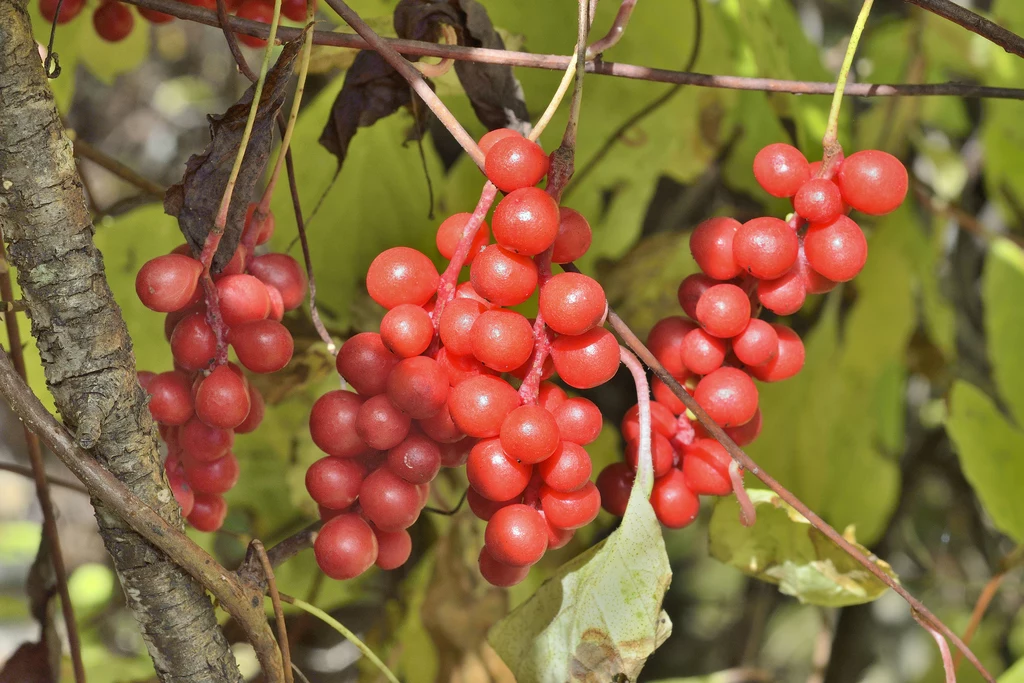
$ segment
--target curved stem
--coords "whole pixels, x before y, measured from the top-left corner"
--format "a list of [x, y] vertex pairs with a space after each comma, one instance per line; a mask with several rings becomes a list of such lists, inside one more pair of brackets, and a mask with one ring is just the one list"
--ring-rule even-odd
[[756, 522], [756, 510], [744, 487], [742, 469], [737, 461], [733, 460], [729, 466], [729, 474], [733, 489], [740, 507], [741, 516], [740, 518], [743, 525], [748, 527], [753, 526]]
[[433, 314], [433, 323], [437, 331], [441, 315], [446, 304], [454, 297], [459, 275], [468, 257], [470, 248], [477, 233], [497, 195], [497, 188], [489, 181], [484, 184], [480, 198], [469, 220], [464, 228], [462, 236], [448, 265], [441, 276], [437, 292], [437, 297]]
[[[831, 148], [838, 144], [838, 122], [842, 99], [854, 57], [874, 0], [864, 0], [851, 35], [840, 71], [832, 101], [824, 138], [823, 145], [827, 157]], [[823, 163], [823, 167], [827, 164]]]
[[956, 679], [955, 668], [948, 643], [944, 637], [915, 611], [912, 610], [912, 616], [932, 637], [935, 641], [939, 650], [945, 676], [945, 683], [956, 683]]
[[591, 58], [609, 49], [619, 42], [624, 34], [632, 13], [637, 3], [637, 0], [622, 0], [618, 11], [612, 25], [605, 36], [591, 44], [587, 49], [587, 57]]
[[639, 437], [637, 472], [637, 477], [646, 497], [650, 496], [653, 488], [654, 480], [653, 460], [651, 440], [651, 424], [650, 391], [646, 373], [640, 362], [629, 349], [620, 346], [620, 360], [629, 370], [632, 375], [636, 388], [638, 409]]

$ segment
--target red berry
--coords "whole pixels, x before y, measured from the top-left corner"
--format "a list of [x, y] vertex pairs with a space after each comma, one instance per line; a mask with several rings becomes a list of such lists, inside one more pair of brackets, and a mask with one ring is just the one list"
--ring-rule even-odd
[[537, 466], [537, 470], [545, 484], [556, 491], [569, 492], [578, 490], [588, 483], [592, 472], [592, 465], [590, 457], [586, 450], [580, 445], [567, 441], [563, 441], [552, 455], [541, 462]]
[[557, 528], [566, 529], [577, 529], [587, 525], [595, 519], [600, 509], [600, 494], [593, 483], [588, 482], [584, 487], [576, 491], [568, 493], [556, 491], [547, 486], [542, 486], [540, 490], [540, 498], [543, 511], [548, 522]]
[[342, 514], [327, 521], [317, 535], [314, 545], [314, 552], [318, 566], [328, 576], [337, 580], [351, 579], [363, 573], [377, 560], [378, 552], [377, 540], [369, 524], [356, 514]]
[[212, 494], [223, 494], [230, 490], [237, 483], [239, 476], [239, 468], [237, 458], [230, 452], [220, 458], [207, 462], [197, 461], [186, 458], [182, 461], [189, 484], [197, 493]]
[[238, 244], [236, 249], [229, 262], [222, 267], [219, 273], [213, 275], [214, 280], [219, 280], [223, 276], [243, 273], [245, 269], [246, 255], [246, 249], [242, 244]]
[[211, 374], [201, 381], [195, 395], [195, 410], [198, 417], [208, 425], [223, 429], [233, 429], [244, 421], [250, 410], [250, 400], [244, 380], [227, 366], [218, 366]]
[[438, 413], [447, 400], [449, 391], [448, 375], [436, 360], [425, 356], [416, 356], [400, 361], [392, 370], [387, 379], [387, 396], [395, 406], [414, 419], [426, 419]]
[[844, 282], [852, 279], [860, 272], [867, 260], [868, 246], [862, 231], [854, 221], [845, 215], [841, 215], [829, 223], [811, 224], [804, 238], [804, 249], [810, 266], [823, 277], [836, 282]]
[[[267, 4], [261, 0], [246, 0], [239, 5], [235, 13], [238, 17], [257, 21], [268, 25], [272, 22], [273, 16], [273, 6]], [[240, 33], [236, 33], [237, 39], [243, 44], [252, 48], [260, 48], [266, 46], [267, 43], [265, 39]]]
[[653, 378], [651, 385], [651, 390], [657, 402], [663, 405], [675, 415], [683, 414], [686, 409], [685, 405], [672, 391], [667, 385], [658, 378]]
[[[281, 14], [290, 20], [296, 22], [305, 22], [307, 14], [307, 4], [306, 0], [283, 0], [281, 8]], [[316, 0], [312, 0], [313, 11], [316, 11], [317, 4]]]
[[405, 440], [388, 452], [388, 467], [396, 475], [413, 484], [423, 484], [428, 483], [434, 479], [439, 471], [442, 464], [441, 457], [441, 449], [435, 441], [423, 435], [413, 432]]
[[693, 396], [698, 403], [716, 423], [724, 427], [731, 427], [743, 425], [754, 416], [758, 406], [758, 391], [750, 377], [743, 371], [736, 368], [723, 367], [706, 376], [698, 384]]
[[550, 163], [548, 157], [537, 143], [518, 136], [507, 136], [492, 144], [485, 158], [485, 172], [489, 180], [503, 192], [510, 193], [522, 188], [529, 188], [537, 183], [547, 174]]
[[635, 476], [633, 470], [624, 462], [616, 462], [606, 467], [600, 474], [597, 479], [596, 485], [600, 493], [602, 507], [611, 514], [620, 517], [624, 515], [631, 492]]
[[713, 336], [703, 329], [697, 328], [686, 334], [680, 347], [682, 362], [689, 371], [698, 375], [705, 375], [719, 368], [724, 361], [728, 348], [728, 340]]
[[388, 311], [380, 323], [380, 337], [385, 346], [393, 353], [402, 359], [420, 355], [427, 349], [433, 339], [434, 329], [430, 316], [422, 307], [411, 304], [402, 304]]
[[780, 381], [791, 377], [797, 374], [803, 366], [805, 358], [805, 349], [799, 335], [790, 328], [782, 325], [773, 325], [779, 339], [778, 352], [775, 358], [764, 365], [746, 368], [752, 375], [761, 381], [770, 382]]
[[[463, 235], [466, 226], [473, 214], [464, 212], [454, 214], [443, 221], [437, 230], [436, 243], [439, 253], [445, 258], [450, 260], [455, 254], [458, 245]], [[488, 244], [490, 232], [486, 221], [482, 221], [472, 241], [469, 252], [466, 258], [466, 264], [471, 263], [478, 253]]]
[[458, 428], [468, 435], [481, 438], [498, 436], [504, 418], [519, 405], [519, 395], [508, 383], [501, 379], [489, 376], [477, 376], [465, 380], [451, 389], [448, 403], [452, 418]]
[[733, 244], [734, 238], [741, 224], [733, 218], [716, 217], [705, 221], [696, 227], [691, 234], [689, 242], [690, 250], [697, 264], [705, 274], [717, 280], [729, 280], [739, 275], [742, 269], [737, 263], [733, 253]]
[[473, 351], [471, 330], [478, 317], [488, 308], [474, 299], [456, 298], [448, 303], [444, 308], [439, 321], [439, 334], [441, 342], [449, 352], [458, 355], [471, 355]]
[[843, 212], [843, 198], [837, 185], [833, 181], [822, 178], [812, 178], [803, 184], [793, 199], [793, 206], [797, 214], [810, 222], [827, 222], [833, 220]]
[[245, 434], [250, 433], [256, 429], [262, 421], [265, 411], [265, 403], [262, 394], [253, 386], [249, 384], [248, 389], [250, 404], [250, 410], [245, 420], [233, 430], [237, 434]]
[[750, 321], [745, 330], [732, 339], [732, 349], [739, 360], [745, 364], [754, 366], [764, 364], [776, 356], [778, 351], [778, 336], [775, 330], [769, 323], [755, 318]]
[[[259, 204], [255, 202], [249, 204], [245, 219], [245, 232], [257, 231], [255, 245], [262, 245], [269, 241], [273, 234], [275, 229], [275, 220], [273, 212], [269, 210], [263, 218], [259, 225], [254, 224], [254, 216]], [[284, 6], [281, 11], [284, 12]], [[280, 257], [284, 254], [278, 254]]]
[[505, 372], [515, 369], [527, 361], [532, 353], [534, 344], [532, 327], [525, 317], [513, 311], [501, 309], [482, 312], [474, 323], [470, 333], [473, 355], [487, 366], [500, 372]]
[[582, 397], [573, 397], [562, 402], [551, 411], [561, 439], [581, 445], [585, 445], [591, 443], [597, 439], [602, 429], [603, 419], [600, 409], [591, 401]]
[[803, 244], [801, 244], [796, 270], [799, 272], [806, 294], [823, 294], [831, 291], [838, 284], [826, 278], [813, 270], [807, 260]]
[[163, 372], [151, 380], [147, 391], [150, 395], [149, 408], [154, 420], [165, 425], [181, 425], [187, 422], [193, 414], [194, 408], [190, 382], [183, 372]]
[[681, 307], [686, 315], [692, 319], [697, 320], [697, 305], [700, 299], [707, 290], [719, 283], [708, 276], [701, 273], [697, 273], [686, 277], [682, 281], [677, 291], [677, 297]]
[[520, 503], [521, 495], [507, 501], [493, 501], [483, 496], [471, 487], [467, 490], [466, 499], [467, 503], [475, 516], [484, 521], [490, 520], [494, 513], [506, 506], [518, 503]]
[[578, 211], [565, 207], [560, 207], [560, 220], [558, 233], [553, 244], [552, 255], [552, 262], [561, 264], [572, 262], [583, 256], [590, 247], [592, 239], [592, 231], [588, 222]]
[[546, 324], [557, 333], [564, 335], [580, 335], [601, 324], [607, 312], [608, 305], [604, 290], [596, 280], [585, 275], [571, 272], [557, 274], [541, 287], [539, 298], [539, 310]]
[[470, 266], [470, 281], [474, 289], [489, 302], [501, 306], [515, 306], [527, 300], [536, 288], [538, 279], [537, 266], [530, 257], [505, 250], [498, 245], [492, 244], [483, 249]]
[[752, 419], [743, 425], [738, 427], [726, 428], [724, 430], [729, 437], [738, 445], [742, 447], [754, 441], [760, 433], [762, 426], [762, 416], [759, 408]]
[[456, 426], [446, 402], [435, 415], [416, 421], [425, 434], [435, 441], [442, 444], [459, 442], [466, 435]]
[[203, 269], [202, 264], [195, 259], [177, 254], [170, 254], [152, 259], [143, 265], [136, 278], [136, 292], [139, 298], [146, 307], [152, 310], [166, 313], [178, 310], [189, 304], [196, 292], [199, 277]]
[[695, 520], [699, 511], [699, 497], [687, 487], [683, 473], [677, 469], [672, 469], [668, 474], [655, 480], [650, 501], [656, 515], [661, 523], [668, 528], [679, 529], [688, 525]]
[[[547, 536], [548, 550], [552, 550], [562, 548], [570, 542], [575, 534], [574, 530], [561, 529], [553, 525], [545, 519], [545, 523], [547, 528]], [[540, 511], [541, 516], [544, 518], [543, 511]]]
[[558, 449], [560, 442], [559, 427], [554, 416], [547, 410], [539, 406], [523, 405], [511, 411], [502, 422], [499, 435], [502, 449], [510, 458], [526, 464], [535, 464], [547, 459]]
[[210, 426], [194, 416], [182, 426], [178, 433], [178, 442], [187, 459], [200, 462], [210, 462], [225, 456], [233, 446], [234, 440], [233, 431]]
[[756, 154], [753, 164], [753, 173], [758, 183], [770, 194], [776, 197], [790, 197], [797, 193], [800, 188], [811, 176], [809, 163], [801, 152], [793, 146], [782, 143], [774, 143], [765, 147]]
[[248, 266], [248, 272], [269, 287], [275, 287], [279, 292], [286, 311], [294, 310], [300, 306], [304, 300], [308, 285], [308, 281], [305, 271], [294, 258], [286, 254], [280, 253], [271, 253], [253, 257]]
[[482, 375], [492, 376], [496, 374], [471, 355], [463, 356], [448, 352], [446, 348], [441, 348], [438, 352], [435, 359], [445, 371], [451, 386], [455, 386], [468, 379]]
[[376, 565], [382, 570], [393, 570], [405, 564], [411, 554], [412, 542], [409, 533], [405, 530], [387, 532], [374, 528], [373, 532], [377, 540], [378, 550]]
[[417, 486], [402, 479], [387, 468], [381, 468], [371, 472], [364, 480], [359, 491], [359, 501], [364, 514], [375, 526], [386, 531], [396, 531], [410, 527], [418, 518], [421, 507], [420, 491]]
[[411, 417], [394, 405], [387, 395], [377, 395], [366, 400], [359, 409], [355, 422], [355, 430], [361, 440], [372, 449], [384, 451], [396, 446], [404, 440], [408, 434], [411, 426]]
[[359, 333], [345, 341], [339, 351], [336, 361], [337, 371], [355, 391], [364, 396], [372, 396], [385, 392], [389, 373], [399, 359], [386, 348], [379, 334], [373, 333]]
[[583, 334], [574, 336], [558, 336], [551, 345], [551, 356], [558, 374], [568, 385], [581, 389], [593, 388], [610, 380], [617, 372], [620, 360], [618, 343], [612, 334], [603, 328], [595, 328]]
[[478, 145], [482, 153], [486, 156], [494, 145], [498, 142], [508, 137], [522, 138], [522, 134], [515, 130], [507, 128], [499, 128], [485, 133], [480, 139]]
[[567, 393], [557, 385], [550, 382], [541, 382], [538, 393], [538, 405], [552, 412], [560, 405], [568, 399]]
[[679, 316], [673, 316], [660, 320], [650, 331], [647, 338], [647, 346], [652, 353], [671, 375], [675, 377], [685, 377], [688, 373], [681, 356], [681, 346], [683, 338], [692, 330], [697, 328], [696, 324]]
[[[66, 24], [75, 18], [81, 12], [85, 5], [85, 0], [65, 0], [60, 6], [60, 15], [57, 24]], [[43, 17], [48, 23], [52, 23], [56, 15], [58, 0], [40, 0], [39, 5], [39, 10]]]
[[187, 517], [189, 524], [200, 532], [212, 532], [218, 530], [222, 525], [227, 513], [227, 504], [221, 496], [197, 493], [194, 497], [194, 502], [191, 512]]
[[478, 559], [479, 570], [482, 576], [491, 584], [498, 587], [511, 587], [523, 581], [529, 573], [530, 565], [518, 566], [508, 565], [500, 562], [493, 557], [488, 550], [487, 546], [483, 546]]
[[714, 439], [702, 438], [695, 441], [683, 450], [682, 469], [686, 485], [694, 494], [724, 496], [732, 492], [732, 485], [729, 473], [729, 469], [732, 459], [724, 447]]
[[356, 460], [339, 458], [328, 456], [317, 461], [308, 468], [305, 477], [306, 488], [313, 500], [323, 507], [335, 510], [343, 510], [352, 505], [358, 497], [361, 484], [367, 473], [366, 468]]
[[485, 531], [485, 545], [492, 557], [502, 563], [514, 566], [532, 565], [540, 560], [547, 548], [547, 523], [538, 511], [532, 507], [522, 504], [512, 504], [495, 511], [488, 522]]
[[93, 26], [98, 36], [109, 42], [118, 42], [124, 39], [131, 33], [134, 23], [133, 15], [127, 6], [116, 0], [105, 0], [95, 11], [93, 15]]
[[176, 501], [181, 509], [181, 513], [183, 517], [187, 517], [192, 512], [195, 502], [195, 492], [189, 484], [186, 478], [180, 462], [177, 458], [171, 456], [166, 460], [165, 467], [169, 485]]
[[268, 319], [279, 322], [283, 320], [285, 309], [284, 302], [279, 290], [275, 287], [267, 285], [267, 290], [270, 301], [270, 311], [268, 314]]
[[428, 257], [416, 250], [405, 247], [395, 247], [382, 252], [372, 262], [367, 272], [366, 283], [370, 296], [379, 304], [388, 309], [407, 302], [419, 306], [425, 305], [436, 292], [440, 279], [435, 266]]
[[885, 152], [874, 150], [864, 150], [855, 153], [845, 159], [838, 172], [837, 181], [844, 201], [856, 210], [872, 215], [882, 215], [897, 209], [905, 198], [908, 188], [908, 174], [902, 163], [895, 157]]
[[[653, 469], [655, 477], [661, 477], [674, 467], [675, 452], [671, 444], [666, 437], [659, 433], [652, 433], [651, 450]], [[639, 438], [627, 441], [624, 456], [625, 460], [635, 472], [639, 467]]]
[[532, 187], [523, 187], [512, 192], [498, 203], [492, 219], [492, 228], [496, 242], [508, 251], [529, 256], [540, 254], [552, 245], [557, 235], [560, 220], [558, 204], [545, 191]]
[[270, 300], [266, 285], [254, 276], [246, 274], [237, 274], [223, 277], [216, 284], [220, 307], [220, 311], [225, 323], [231, 327], [245, 322], [262, 320], [266, 318], [270, 310]]
[[367, 451], [367, 446], [356, 433], [355, 429], [358, 412], [363, 402], [360, 397], [350, 391], [334, 390], [323, 395], [313, 404], [309, 422], [311, 436], [316, 446], [329, 455], [348, 458], [359, 456]]
[[778, 278], [773, 280], [759, 280], [757, 286], [757, 298], [764, 307], [781, 316], [791, 315], [800, 310], [806, 299], [807, 292], [805, 284], [806, 279], [797, 267]]
[[784, 221], [771, 217], [760, 217], [743, 224], [737, 231], [733, 244], [733, 251], [736, 262], [743, 270], [760, 279], [773, 279], [779, 277], [791, 269], [796, 262], [799, 248], [799, 240], [794, 230]]
[[[657, 401], [650, 401], [651, 425], [654, 434], [659, 434], [667, 439], [673, 437], [677, 430], [677, 418], [666, 406]], [[620, 427], [623, 437], [627, 441], [638, 440], [640, 435], [639, 418], [639, 405], [633, 405], [626, 413], [623, 418]]]
[[697, 319], [705, 330], [711, 335], [722, 338], [737, 336], [745, 328], [749, 321], [751, 313], [750, 301], [742, 289], [733, 284], [718, 284], [708, 289], [700, 298], [697, 305]]
[[235, 325], [231, 328], [228, 338], [242, 365], [250, 371], [263, 374], [276, 372], [286, 367], [293, 355], [294, 343], [290, 332], [279, 322], [272, 320], [258, 320]]
[[518, 462], [504, 453], [499, 439], [485, 439], [477, 443], [472, 449], [466, 464], [466, 475], [471, 486], [482, 496], [493, 501], [507, 501], [521, 494], [529, 483], [533, 468], [532, 465]]

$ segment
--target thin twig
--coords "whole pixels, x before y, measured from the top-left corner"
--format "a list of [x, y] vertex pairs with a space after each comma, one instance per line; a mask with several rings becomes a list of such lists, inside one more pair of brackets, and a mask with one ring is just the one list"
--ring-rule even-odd
[[275, 615], [278, 642], [281, 652], [283, 662], [285, 679], [286, 683], [294, 683], [292, 672], [292, 664], [284, 614], [273, 568], [263, 543], [258, 539], [254, 539], [251, 544], [258, 556], [262, 566]]
[[216, 0], [216, 10], [218, 19], [224, 35], [227, 46], [240, 72], [251, 82], [256, 82], [258, 78], [257, 74], [250, 67], [241, 50], [234, 32], [229, 29], [229, 21], [230, 13], [227, 7], [226, 0]]
[[956, 674], [949, 646], [945, 638], [927, 621], [923, 618], [917, 612], [912, 610], [912, 615], [916, 622], [931, 635], [938, 647], [945, 675], [945, 683], [956, 683]]
[[[51, 475], [46, 475], [47, 482], [51, 485], [63, 488], [87, 495], [89, 495], [88, 490], [78, 482], [73, 482]], [[20, 475], [27, 478], [34, 478], [34, 473], [31, 468], [12, 463], [0, 462], [0, 471], [5, 471]]]
[[[48, 544], [55, 577], [60, 595], [61, 606], [68, 638], [69, 649], [76, 683], [86, 683], [86, 678], [77, 623], [68, 585], [68, 576], [57, 528], [55, 510], [51, 495], [39, 438], [23, 422], [23, 431], [43, 520], [43, 542]], [[0, 355], [9, 356], [21, 380], [27, 383], [27, 372], [23, 351], [19, 323], [17, 314], [4, 316], [10, 351], [6, 354], [0, 348]], [[7, 303], [15, 301], [3, 238], [0, 235], [0, 298]]]
[[468, 493], [468, 487], [463, 492], [455, 506], [448, 510], [427, 506], [423, 508], [423, 511], [443, 516], [453, 516], [459, 512], [466, 500]]
[[[625, 343], [684, 404], [711, 436], [720, 442], [732, 458], [807, 519], [810, 524], [900, 596], [960, 650], [989, 683], [996, 683], [994, 679], [966, 644], [940, 620], [920, 601], [878, 566], [862, 551], [845, 538], [787, 489], [761, 468], [713, 421], [696, 401], [664, 367], [622, 319], [609, 307], [608, 323]], [[564, 270], [571, 272], [581, 272], [572, 263], [562, 265]]]
[[637, 3], [637, 0], [622, 0], [618, 11], [612, 25], [605, 36], [591, 44], [587, 49], [587, 57], [590, 58], [600, 54], [609, 49], [619, 42], [624, 34], [632, 13]]
[[[587, 61], [585, 72], [628, 79], [715, 88], [820, 95], [829, 95], [835, 92], [835, 83], [716, 75], [659, 69], [629, 64]], [[573, 58], [565, 55], [541, 54], [398, 39], [381, 39], [382, 43], [401, 54], [450, 58], [456, 60], [544, 69], [564, 72]], [[876, 84], [860, 83], [849, 85], [844, 93], [848, 96], [867, 97], [918, 96], [948, 96], [970, 98], [1024, 99], [1024, 89], [992, 87], [953, 82], [928, 84]], [[124, 0], [130, 4], [166, 13], [179, 18], [215, 27], [221, 26], [216, 14], [203, 8], [174, 0]], [[341, 32], [315, 31], [313, 44], [354, 49], [371, 49], [369, 44], [359, 36]], [[263, 38], [268, 36], [268, 24], [233, 16], [228, 20], [233, 31]], [[283, 40], [291, 40], [301, 35], [301, 29], [282, 26], [277, 35]]]
[[855, 54], [873, 4], [873, 0], [864, 0], [851, 34], [838, 77], [836, 87], [832, 100], [825, 133], [822, 141], [823, 149], [822, 165], [818, 172], [818, 177], [830, 178], [834, 173], [835, 166], [842, 160], [842, 148], [838, 138], [838, 124], [842, 100]]
[[478, 166], [483, 169], [484, 157], [476, 142], [448, 109], [425, 80], [421, 73], [386, 41], [374, 32], [344, 0], [327, 0], [327, 4], [331, 6], [348, 25], [365, 40], [368, 46], [381, 55], [410, 85]]
[[[974, 606], [967, 626], [964, 631], [963, 639], [965, 643], [970, 644], [986, 612], [1007, 574], [1015, 569], [1024, 562], [1024, 545], [1020, 545], [1001, 562], [1000, 570], [986, 583]], [[954, 671], [958, 670], [963, 658], [962, 654], [958, 651], [954, 658]]]
[[959, 25], [968, 30], [1003, 48], [1007, 52], [1024, 58], [1024, 38], [993, 22], [949, 0], [904, 0]]
[[96, 164], [112, 174], [148, 194], [163, 199], [165, 192], [165, 188], [149, 180], [127, 166], [107, 155], [80, 138], [75, 138], [73, 144], [73, 152], [76, 157], [87, 160]]
[[279, 542], [267, 550], [267, 555], [273, 568], [279, 566], [296, 555], [303, 550], [312, 546], [318, 532], [324, 523], [318, 520]]
[[736, 496], [740, 509], [740, 520], [743, 525], [749, 527], [753, 526], [756, 522], [756, 509], [751, 500], [744, 487], [742, 469], [737, 461], [733, 459], [729, 466], [729, 473], [734, 495]]

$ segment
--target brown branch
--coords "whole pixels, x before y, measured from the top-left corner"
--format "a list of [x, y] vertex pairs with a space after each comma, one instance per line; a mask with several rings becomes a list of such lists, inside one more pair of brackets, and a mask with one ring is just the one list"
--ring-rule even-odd
[[[85, 683], [86, 678], [77, 623], [68, 585], [68, 576], [57, 528], [55, 510], [51, 495], [42, 452], [38, 438], [23, 424], [23, 431], [31, 466], [31, 473], [34, 480], [43, 518], [43, 542], [48, 544], [56, 581], [61, 598], [61, 606], [67, 632], [69, 649], [76, 683]], [[27, 382], [27, 373], [19, 324], [17, 315], [6, 315], [5, 323], [10, 350], [8, 355], [21, 379]], [[3, 302], [13, 305], [14, 295], [3, 240], [0, 238], [0, 296]]]
[[[972, 640], [988, 608], [998, 591], [1007, 574], [1015, 569], [1024, 562], [1024, 545], [1020, 545], [1000, 563], [1000, 570], [987, 582], [977, 600], [973, 609], [967, 626], [964, 632], [963, 639], [968, 645]], [[959, 668], [963, 658], [959, 650], [954, 658], [953, 667], [954, 671]]]
[[[864, 553], [845, 538], [787, 489], [762, 469], [713, 421], [696, 401], [663, 366], [622, 319], [609, 307], [608, 322], [623, 341], [685, 405], [696, 417], [705, 430], [723, 445], [731, 457], [757, 478], [784, 501], [807, 519], [812, 526], [818, 530], [900, 596], [920, 615], [951, 642], [978, 670], [989, 683], [995, 683], [995, 679], [987, 671], [967, 645], [940, 620], [920, 601], [878, 566]], [[573, 263], [563, 264], [564, 271], [580, 272]]]
[[1003, 48], [1007, 52], [1024, 58], [1024, 38], [993, 22], [949, 0], [904, 0], [959, 25], [968, 30]]
[[254, 539], [250, 544], [258, 556], [265, 576], [275, 615], [278, 641], [282, 656], [284, 668], [284, 675], [286, 683], [293, 683], [292, 663], [284, 613], [281, 604], [281, 599], [277, 586], [274, 571], [265, 547], [259, 539]]
[[277, 567], [307, 548], [311, 547], [323, 522], [319, 520], [310, 524], [301, 530], [272, 546], [266, 552], [272, 567]]
[[[822, 95], [833, 94], [835, 83], [726, 76], [667, 70], [628, 64], [588, 61], [585, 68], [588, 73], [638, 80], [716, 88]], [[400, 54], [449, 58], [457, 60], [563, 71], [568, 67], [571, 56], [541, 54], [398, 39], [382, 39], [382, 43]], [[1024, 99], [1024, 89], [988, 87], [962, 83], [949, 82], [932, 84], [849, 84], [845, 90], [847, 96], [870, 97], [915, 96], [949, 96], [971, 98], [982, 97], [1012, 99]], [[215, 27], [221, 26], [216, 14], [203, 8], [174, 0], [125, 0], [130, 4], [163, 12], [179, 18]], [[315, 31], [314, 44], [355, 49], [373, 49], [360, 36], [347, 33]], [[269, 25], [232, 16], [229, 24], [233, 31], [264, 38], [268, 36]], [[289, 41], [299, 36], [303, 30], [289, 27], [279, 27], [278, 38]]]
[[[46, 475], [46, 480], [50, 485], [68, 489], [82, 494], [89, 495], [88, 490], [78, 482], [74, 482], [50, 475]], [[28, 478], [34, 478], [34, 473], [31, 468], [12, 463], [0, 462], [0, 471], [7, 471]]]
[[186, 535], [168, 523], [161, 515], [138, 498], [78, 445], [67, 431], [49, 413], [20, 377], [5, 354], [0, 354], [0, 392], [29, 429], [39, 437], [86, 487], [89, 492], [204, 586], [242, 627], [256, 651], [265, 675], [272, 681], [283, 680], [282, 664], [277, 646], [267, 624], [261, 600], [254, 606], [253, 597], [234, 576]]
[[74, 156], [93, 162], [124, 181], [153, 196], [162, 199], [165, 193], [165, 188], [147, 179], [132, 169], [102, 152], [80, 138], [74, 138]]
[[637, 3], [637, 0], [622, 0], [620, 7], [613, 22], [606, 35], [589, 46], [586, 51], [586, 56], [591, 57], [598, 55], [609, 49], [619, 42], [624, 34], [632, 13]]

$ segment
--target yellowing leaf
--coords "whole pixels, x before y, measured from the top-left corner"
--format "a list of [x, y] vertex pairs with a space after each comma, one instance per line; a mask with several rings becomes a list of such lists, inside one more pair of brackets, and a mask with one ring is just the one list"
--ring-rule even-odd
[[[716, 505], [709, 526], [709, 549], [712, 556], [758, 579], [779, 585], [780, 592], [796, 597], [803, 603], [834, 607], [860, 604], [876, 600], [888, 587], [817, 530], [800, 514], [771, 491], [760, 489], [747, 489], [757, 512], [757, 521], [751, 528], [741, 525], [739, 507], [734, 497], [720, 499]], [[895, 579], [895, 574], [884, 560], [873, 558], [876, 565]], [[855, 544], [850, 528], [844, 535]], [[857, 544], [867, 554], [867, 549]]]
[[989, 357], [992, 363], [992, 374], [1001, 398], [1005, 400], [1018, 424], [1024, 425], [1024, 356], [1020, 353], [1024, 345], [1024, 309], [1019, 305], [1024, 295], [1024, 250], [1007, 239], [999, 239], [993, 243], [986, 260], [983, 282], [983, 290], [985, 325]]

